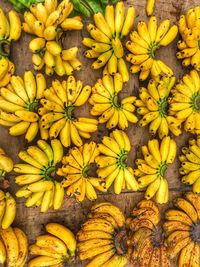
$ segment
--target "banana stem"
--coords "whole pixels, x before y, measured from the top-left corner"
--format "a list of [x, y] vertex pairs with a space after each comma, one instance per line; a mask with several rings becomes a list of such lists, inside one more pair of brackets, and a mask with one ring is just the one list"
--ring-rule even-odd
[[52, 174], [56, 169], [56, 167], [54, 166], [47, 166], [49, 167], [45, 167], [42, 173], [42, 177], [43, 176], [45, 180], [51, 180], [49, 181], [53, 180]]
[[32, 112], [36, 111], [39, 106], [39, 104], [38, 100], [34, 100], [34, 101], [27, 104], [27, 109]]
[[161, 163], [158, 168], [158, 171], [157, 171], [160, 176], [163, 177], [164, 176], [168, 166], [168, 164], [161, 162]]
[[149, 56], [153, 59], [155, 58], [155, 51], [158, 49], [159, 45], [157, 43], [153, 42], [149, 45], [148, 52]]
[[88, 171], [89, 171], [91, 166], [90, 165], [86, 165], [82, 170], [82, 174], [84, 178], [87, 178], [88, 176]]
[[192, 107], [195, 112], [200, 112], [200, 94], [198, 93], [194, 93], [196, 94], [193, 94], [191, 101], [191, 103]]
[[125, 162], [127, 160], [128, 154], [127, 152], [122, 151], [121, 154], [120, 154], [117, 162], [120, 168], [126, 168], [127, 166]]
[[111, 101], [114, 108], [119, 109], [121, 107], [119, 103], [118, 102], [118, 98], [117, 94], [115, 94], [111, 96]]
[[161, 117], [165, 117], [167, 116], [168, 102], [166, 98], [161, 98], [163, 99], [159, 99], [157, 102], [159, 107], [159, 114]]
[[67, 119], [71, 121], [75, 120], [73, 112], [75, 108], [74, 106], [66, 106], [65, 109], [65, 115]]
[[10, 42], [7, 40], [0, 40], [0, 56], [3, 57], [9, 57], [10, 53]]

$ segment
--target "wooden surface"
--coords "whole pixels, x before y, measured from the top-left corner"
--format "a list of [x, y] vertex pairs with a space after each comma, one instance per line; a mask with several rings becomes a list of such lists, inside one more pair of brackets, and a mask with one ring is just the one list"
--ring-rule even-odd
[[[66, 197], [60, 210], [56, 212], [52, 210], [44, 214], [40, 213], [39, 208], [26, 208], [23, 199], [17, 199], [17, 214], [14, 225], [22, 228], [28, 236], [30, 244], [34, 242], [35, 238], [44, 231], [43, 225], [49, 222], [57, 222], [62, 223], [68, 227], [76, 233], [85, 219], [93, 203], [87, 200], [82, 203], [78, 203], [74, 199], [70, 199]], [[88, 35], [85, 29], [81, 32], [68, 32], [63, 44], [66, 47], [79, 46], [79, 58], [83, 63], [83, 67], [81, 71], [75, 73], [75, 77], [82, 80], [86, 84], [93, 85], [97, 77], [101, 77], [101, 73], [92, 71], [90, 67], [92, 61], [84, 59], [83, 54], [85, 49], [80, 42], [83, 37]], [[199, 4], [199, 0], [157, 0], [154, 13], [157, 17], [159, 22], [164, 19], [169, 18], [172, 23], [176, 23], [180, 14], [189, 8]], [[31, 54], [28, 48], [28, 44], [33, 36], [23, 33], [19, 42], [15, 43], [12, 47], [11, 58], [16, 65], [16, 73], [22, 76], [25, 70], [33, 70], [31, 60]], [[139, 200], [143, 198], [143, 191], [134, 193], [129, 191], [125, 191], [120, 195], [114, 195], [111, 188], [107, 194], [100, 193], [96, 202], [109, 201], [119, 206], [123, 211], [125, 216], [129, 216], [130, 212]], [[129, 155], [129, 163], [132, 167], [136, 167], [134, 161], [136, 156], [140, 155], [140, 146], [147, 143], [147, 141], [150, 137], [148, 133], [148, 127], [140, 128], [135, 125], [130, 125], [128, 129], [126, 130], [131, 140], [132, 149]], [[162, 213], [172, 204], [172, 200], [183, 192], [187, 191], [191, 188], [181, 184], [178, 172], [179, 164], [177, 160], [168, 167], [166, 175], [169, 183], [170, 191], [169, 195], [170, 199], [169, 204], [160, 206]], [[17, 155], [19, 151], [27, 147], [23, 137], [16, 138], [9, 136], [7, 128], [0, 126], [0, 144], [12, 158], [15, 163], [19, 162]], [[158, 57], [164, 59], [167, 64], [171, 67], [178, 78], [186, 71], [182, 69], [180, 60], [179, 63], [175, 56], [177, 39], [169, 47], [161, 48], [157, 53]], [[125, 85], [121, 96], [137, 95], [139, 86], [137, 75], [132, 75], [129, 82]], [[128, 0], [125, 5], [134, 5], [137, 11], [137, 15], [136, 22], [143, 19], [147, 20], [145, 13], [145, 8], [146, 0]], [[181, 147], [187, 144], [189, 135], [185, 133], [176, 139], [178, 146], [177, 156], [179, 155]], [[92, 139], [98, 142], [103, 134], [108, 134], [101, 124], [99, 132], [93, 135]], [[6, 13], [11, 9], [11, 5], [7, 3], [7, 0], [0, 0], [0, 6]], [[9, 177], [11, 184], [10, 191], [15, 194], [17, 187], [14, 183], [14, 173], [10, 173]], [[77, 111], [77, 114], [85, 115], [89, 116], [89, 106], [86, 105]], [[78, 260], [73, 266], [84, 266]], [[48, 85], [52, 81], [48, 77]], [[63, 76], [60, 80], [65, 79]]]

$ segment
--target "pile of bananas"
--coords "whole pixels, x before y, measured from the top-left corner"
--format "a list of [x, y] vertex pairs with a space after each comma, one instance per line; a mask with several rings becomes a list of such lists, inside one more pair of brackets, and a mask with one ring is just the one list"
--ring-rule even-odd
[[113, 5], [107, 5], [105, 9], [105, 16], [99, 12], [95, 13], [93, 17], [95, 25], [91, 24], [87, 25], [87, 29], [89, 33], [92, 38], [84, 38], [82, 43], [86, 46], [91, 48], [84, 53], [87, 58], [95, 58], [96, 60], [92, 65], [92, 69], [96, 70], [104, 67], [104, 70], [108, 72], [111, 76], [118, 72], [122, 75], [123, 82], [127, 82], [129, 79], [129, 75], [126, 64], [123, 58], [124, 54], [124, 50], [122, 42], [123, 38], [128, 35], [133, 25], [135, 17], [135, 7], [129, 7], [125, 16], [125, 4], [121, 1], [116, 4], [115, 8]]
[[190, 132], [194, 134], [200, 134], [200, 77], [197, 71], [195, 70], [191, 70], [189, 74], [185, 74], [175, 87], [172, 90], [172, 97], [170, 101], [169, 112], [169, 114], [173, 116], [177, 119], [184, 123], [184, 129], [186, 132]]
[[58, 5], [57, 0], [45, 0], [44, 3], [32, 4], [30, 7], [30, 11], [24, 12], [24, 17], [23, 30], [30, 34], [38, 36], [29, 43], [29, 48], [33, 54], [32, 59], [34, 66], [34, 70], [41, 70], [45, 65], [45, 73], [48, 75], [52, 75], [55, 71], [57, 75], [62, 76], [66, 74], [68, 75], [72, 74], [73, 70], [79, 70], [81, 67], [81, 62], [77, 58], [78, 48], [74, 47], [63, 51], [63, 46], [61, 40], [64, 32], [68, 30], [79, 30], [83, 28], [83, 25], [79, 16], [68, 18], [73, 10], [73, 4], [68, 0], [64, 0]]
[[4, 229], [0, 229], [0, 262], [1, 266], [14, 267], [12, 266], [19, 267], [23, 267], [25, 266], [28, 255], [28, 241], [27, 237], [23, 231], [21, 230], [22, 229], [9, 227], [10, 228]]
[[15, 218], [16, 212], [16, 202], [12, 195], [8, 192], [4, 193], [1, 189], [0, 191], [0, 226], [2, 229], [6, 229], [11, 226]]
[[127, 166], [126, 160], [127, 160], [131, 147], [130, 141], [128, 135], [124, 131], [116, 129], [110, 133], [110, 136], [104, 136], [101, 144], [98, 144], [98, 148], [101, 154], [94, 159], [98, 167], [97, 172], [99, 178], [105, 179], [106, 189], [108, 189], [114, 181], [114, 190], [115, 194], [120, 194], [122, 190], [126, 188], [135, 191], [137, 191], [139, 187], [137, 182], [134, 176], [132, 168]]
[[144, 159], [136, 159], [136, 163], [138, 168], [133, 171], [135, 175], [138, 179], [139, 188], [143, 188], [148, 187], [146, 188], [145, 197], [146, 199], [150, 199], [155, 196], [156, 203], [163, 204], [168, 202], [168, 184], [167, 180], [164, 176], [169, 164], [173, 163], [176, 156], [176, 142], [168, 136], [164, 137], [159, 146], [159, 141], [156, 139], [149, 140], [147, 145], [142, 146], [142, 152]]
[[155, 266], [162, 267], [160, 266], [166, 267], [171, 265], [168, 258], [167, 252], [167, 248], [164, 243], [164, 235], [162, 227], [160, 224], [160, 212], [157, 206], [153, 201], [149, 200], [141, 200], [133, 210], [132, 213], [132, 217], [126, 220], [126, 225], [129, 231], [127, 240], [128, 252], [127, 254], [134, 267], [135, 266], [144, 266], [155, 267]]
[[55, 138], [59, 135], [61, 142], [65, 147], [69, 147], [72, 143], [77, 146], [82, 146], [83, 144], [82, 138], [87, 138], [87, 139], [91, 137], [91, 133], [97, 131], [98, 120], [94, 119], [88, 118], [83, 117], [75, 118], [74, 113], [74, 109], [85, 104], [90, 95], [91, 91], [91, 87], [87, 85], [83, 87], [83, 83], [79, 80], [77, 82], [74, 76], [69, 76], [67, 80], [65, 80], [61, 83], [60, 81], [56, 80], [52, 82], [52, 87], [44, 91], [44, 98], [40, 101], [43, 107], [39, 108], [38, 112], [41, 116], [41, 128], [47, 133], [46, 137]]
[[178, 23], [179, 32], [182, 38], [183, 39], [178, 41], [177, 46], [180, 51], [176, 54], [178, 59], [183, 59], [182, 64], [185, 68], [186, 67], [190, 65], [198, 71], [200, 71], [200, 45], [199, 47], [200, 39], [200, 6], [196, 6], [195, 8], [192, 8], [187, 11], [186, 15], [181, 15], [181, 16]]
[[58, 169], [57, 174], [66, 178], [62, 183], [62, 187], [67, 188], [66, 192], [69, 197], [75, 196], [78, 201], [82, 202], [86, 196], [90, 200], [96, 200], [97, 196], [95, 189], [99, 190], [102, 192], [106, 192], [105, 183], [104, 179], [101, 178], [91, 177], [89, 173], [92, 167], [92, 165], [95, 161], [95, 158], [99, 155], [99, 151], [97, 147], [96, 143], [91, 141], [90, 143], [86, 143], [82, 146], [78, 148], [79, 147], [74, 147], [70, 149], [68, 155], [63, 157], [62, 161], [63, 165], [62, 168]]
[[182, 150], [183, 155], [179, 155], [179, 159], [181, 162], [181, 168], [179, 169], [179, 173], [184, 176], [182, 176], [182, 182], [187, 185], [192, 185], [193, 192], [198, 193], [200, 193], [200, 137], [198, 136], [197, 135], [197, 140], [193, 139], [189, 139], [189, 147], [183, 147]]
[[15, 66], [8, 58], [10, 55], [10, 46], [12, 41], [16, 41], [20, 38], [21, 34], [21, 22], [18, 13], [13, 10], [9, 11], [8, 14], [8, 20], [4, 13], [2, 9], [0, 7], [0, 87], [6, 86], [9, 82], [12, 75], [14, 74], [15, 70]]
[[171, 209], [165, 212], [165, 217], [167, 221], [164, 224], [164, 228], [166, 236], [166, 243], [169, 247], [168, 252], [170, 258], [174, 258], [178, 255], [178, 266], [181, 267], [189, 266], [196, 267], [200, 266], [200, 196], [196, 194], [191, 192], [187, 192], [184, 197], [180, 197], [175, 200], [174, 204], [177, 209]]
[[44, 91], [46, 88], [46, 81], [44, 76], [40, 73], [35, 77], [31, 71], [25, 71], [23, 80], [20, 76], [12, 76], [9, 84], [5, 88], [1, 88], [0, 93], [0, 124], [9, 127], [9, 133], [13, 136], [17, 136], [25, 134], [25, 138], [27, 142], [31, 142], [36, 136], [40, 128], [39, 123], [39, 117], [37, 111], [39, 104], [39, 100], [43, 97]]
[[64, 226], [57, 223], [48, 223], [45, 227], [48, 234], [41, 235], [36, 238], [36, 243], [30, 246], [29, 249], [31, 255], [38, 256], [30, 260], [28, 265], [29, 267], [42, 266], [54, 267], [57, 266], [62, 267], [66, 266], [65, 263], [71, 262], [72, 258], [75, 254], [76, 246], [76, 242], [75, 238], [73, 234], [69, 229]]
[[130, 35], [131, 40], [126, 43], [127, 48], [131, 53], [127, 54], [126, 59], [127, 61], [133, 63], [130, 69], [131, 73], [136, 73], [140, 72], [139, 78], [140, 82], [146, 80], [151, 73], [152, 79], [153, 77], [157, 78], [161, 75], [166, 75], [170, 76], [173, 75], [173, 72], [162, 60], [156, 59], [155, 51], [158, 50], [160, 46], [166, 46], [170, 44], [176, 37], [178, 32], [178, 26], [174, 25], [170, 27], [170, 21], [171, 20], [167, 19], [161, 22], [159, 26], [157, 26], [157, 19], [155, 16], [149, 17], [148, 26], [145, 21], [139, 21], [137, 25], [137, 31], [133, 31]]
[[12, 159], [8, 156], [6, 154], [4, 150], [0, 147], [0, 179], [2, 179], [5, 175], [7, 173], [11, 172], [13, 168], [13, 163]]
[[98, 119], [99, 123], [103, 123], [107, 122], [106, 126], [109, 130], [117, 126], [123, 130], [128, 126], [128, 122], [136, 123], [138, 121], [137, 117], [133, 113], [135, 109], [133, 103], [136, 99], [134, 96], [126, 97], [119, 104], [118, 97], [118, 93], [123, 89], [123, 83], [121, 74], [117, 73], [112, 77], [108, 74], [104, 75], [102, 79], [98, 79], [98, 80], [92, 89], [92, 94], [89, 99], [89, 103], [93, 106], [90, 113], [95, 116], [100, 116]]
[[16, 197], [24, 197], [27, 199], [25, 203], [26, 207], [35, 206], [41, 206], [41, 212], [45, 212], [51, 207], [56, 210], [59, 209], [62, 204], [64, 197], [64, 190], [61, 185], [61, 182], [56, 181], [55, 173], [56, 171], [56, 165], [62, 160], [63, 154], [63, 148], [61, 142], [57, 139], [53, 139], [55, 140], [51, 140], [51, 146], [46, 142], [42, 140], [37, 140], [37, 146], [29, 146], [26, 151], [20, 151], [18, 155], [21, 160], [26, 163], [14, 164], [14, 170], [16, 173], [20, 173], [20, 175], [16, 176], [15, 181], [19, 186], [23, 186], [16, 192]]
[[80, 259], [83, 260], [90, 259], [91, 261], [85, 266], [87, 267], [102, 266], [100, 267], [111, 266], [118, 266], [122, 267], [126, 265], [127, 259], [125, 255], [127, 249], [123, 246], [123, 242], [126, 237], [126, 232], [124, 231], [125, 219], [120, 209], [110, 203], [104, 202], [92, 206], [91, 211], [88, 218], [77, 235], [78, 241], [77, 246]]
[[168, 108], [169, 94], [175, 83], [175, 77], [164, 76], [158, 81], [153, 80], [155, 79], [151, 79], [148, 84], [147, 89], [142, 86], [139, 90], [139, 99], [135, 100], [134, 103], [138, 108], [137, 113], [143, 116], [139, 122], [139, 127], [143, 127], [149, 124], [149, 131], [151, 135], [156, 135], [157, 131], [160, 139], [168, 135], [170, 130], [175, 136], [181, 135], [181, 128], [180, 130], [181, 121], [168, 114]]

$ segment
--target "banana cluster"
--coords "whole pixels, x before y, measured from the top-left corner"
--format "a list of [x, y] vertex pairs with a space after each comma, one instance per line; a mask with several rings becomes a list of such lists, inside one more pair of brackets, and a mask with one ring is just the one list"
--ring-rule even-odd
[[192, 8], [187, 11], [185, 15], [181, 15], [179, 20], [178, 25], [179, 32], [182, 38], [183, 39], [178, 41], [177, 46], [180, 51], [176, 53], [176, 55], [178, 59], [182, 59], [182, 65], [185, 67], [191, 65], [198, 71], [200, 71], [200, 49], [199, 45], [200, 39], [200, 6], [196, 6], [195, 8]]
[[169, 257], [173, 259], [178, 256], [178, 266], [181, 267], [188, 266], [192, 266], [196, 267], [200, 266], [200, 241], [199, 237], [200, 213], [200, 196], [196, 194], [191, 192], [187, 192], [184, 197], [180, 197], [175, 200], [174, 204], [176, 208], [175, 209], [171, 209], [165, 212], [166, 223], [164, 223], [164, 227], [166, 238], [166, 243], [168, 247], [168, 251]]
[[146, 188], [145, 197], [146, 199], [150, 199], [155, 196], [156, 203], [163, 204], [168, 202], [168, 184], [167, 180], [164, 176], [169, 164], [173, 163], [176, 156], [176, 142], [168, 136], [162, 139], [161, 143], [156, 139], [149, 140], [147, 145], [142, 146], [143, 159], [136, 159], [137, 169], [133, 170], [134, 174], [138, 179], [139, 188], [143, 188], [148, 187]]
[[170, 262], [168, 258], [167, 249], [164, 242], [164, 235], [163, 230], [160, 224], [160, 212], [157, 206], [153, 201], [149, 200], [141, 200], [133, 210], [132, 213], [132, 217], [126, 220], [126, 225], [129, 232], [127, 240], [128, 252], [127, 254], [130, 261], [134, 266], [147, 266], [152, 267], [159, 266], [171, 266]]
[[15, 228], [10, 227], [6, 229], [0, 229], [0, 262], [1, 266], [14, 267], [12, 266], [19, 267], [23, 267], [25, 266], [28, 255], [28, 240], [26, 234], [20, 229], [15, 227]]
[[184, 176], [182, 176], [182, 182], [187, 185], [192, 185], [193, 192], [198, 193], [200, 193], [200, 138], [198, 135], [197, 140], [193, 139], [189, 139], [189, 147], [183, 147], [182, 150], [183, 155], [179, 155], [179, 159], [181, 162], [181, 168], [179, 169], [179, 173]]
[[12, 159], [8, 156], [6, 154], [4, 150], [0, 147], [0, 179], [5, 176], [5, 174], [12, 171], [13, 167], [13, 163]]
[[59, 137], [63, 146], [68, 147], [72, 144], [76, 146], [82, 146], [83, 144], [82, 138], [87, 138], [87, 139], [91, 137], [91, 133], [97, 131], [98, 120], [94, 119], [82, 117], [77, 118], [74, 116], [74, 112], [75, 108], [84, 105], [88, 99], [91, 93], [91, 87], [87, 85], [83, 87], [82, 81], [74, 79], [74, 76], [69, 76], [67, 80], [65, 80], [61, 83], [60, 81], [56, 80], [52, 82], [52, 87], [51, 87], [44, 91], [44, 98], [40, 101], [43, 107], [39, 108], [38, 112], [41, 116], [41, 127], [46, 133], [43, 139], [50, 137], [51, 138], [55, 138]]
[[15, 218], [16, 214], [16, 202], [12, 195], [8, 192], [4, 193], [1, 189], [0, 191], [0, 228], [5, 229], [9, 228], [13, 222]]
[[126, 233], [123, 228], [125, 224], [125, 220], [124, 216], [119, 208], [107, 202], [103, 202], [92, 206], [91, 211], [89, 217], [83, 225], [77, 235], [78, 243], [77, 242], [78, 253], [81, 260], [90, 259], [90, 262], [85, 267], [103, 266], [118, 266], [122, 267], [126, 265], [127, 261], [126, 255], [126, 249], [122, 246], [123, 240], [126, 236]]
[[41, 212], [45, 212], [51, 207], [55, 210], [59, 209], [62, 204], [64, 197], [64, 190], [60, 182], [56, 181], [55, 173], [57, 168], [56, 165], [62, 160], [63, 154], [63, 148], [61, 142], [57, 139], [52, 140], [50, 145], [46, 142], [38, 139], [37, 146], [29, 146], [26, 151], [20, 151], [18, 155], [19, 157], [24, 163], [14, 164], [14, 170], [16, 173], [20, 173], [20, 175], [16, 176], [15, 181], [17, 185], [22, 186], [16, 193], [16, 197], [25, 197], [26, 199], [25, 205], [28, 207], [33, 206], [40, 206]]
[[48, 223], [45, 227], [47, 233], [43, 235], [38, 236], [36, 239], [36, 243], [29, 247], [30, 255], [38, 256], [29, 261], [28, 267], [43, 266], [53, 267], [56, 266], [62, 267], [66, 266], [65, 263], [70, 262], [75, 254], [76, 246], [76, 242], [75, 238], [73, 234], [69, 229], [64, 226], [57, 223]]
[[25, 71], [23, 80], [20, 76], [12, 76], [9, 84], [5, 88], [1, 88], [0, 93], [0, 124], [4, 126], [10, 127], [9, 130], [10, 135], [14, 136], [25, 135], [26, 142], [31, 142], [36, 136], [39, 130], [40, 126], [39, 117], [37, 111], [39, 104], [39, 100], [43, 97], [44, 91], [46, 88], [46, 81], [44, 76], [40, 73], [35, 77], [31, 71]]
[[180, 124], [181, 126], [181, 121], [177, 119], [173, 116], [169, 116], [168, 111], [169, 107], [168, 102], [170, 98], [169, 96], [170, 92], [173, 87], [175, 83], [175, 77], [164, 76], [158, 81], [153, 80], [155, 79], [151, 79], [148, 84], [147, 89], [142, 86], [139, 90], [139, 99], [135, 100], [134, 105], [138, 107], [136, 112], [143, 117], [139, 120], [139, 127], [143, 127], [149, 124], [149, 131], [151, 135], [156, 135], [157, 132], [159, 137], [161, 140], [163, 137], [168, 135], [170, 131], [176, 136], [179, 136], [181, 133]]
[[125, 15], [125, 6], [123, 2], [119, 1], [115, 7], [112, 5], [107, 5], [105, 9], [105, 15], [103, 15], [99, 12], [95, 13], [93, 17], [94, 23], [95, 25], [91, 24], [87, 25], [87, 29], [89, 33], [92, 38], [83, 38], [83, 44], [90, 49], [85, 52], [85, 57], [92, 59], [96, 59], [92, 65], [92, 69], [96, 70], [104, 67], [104, 70], [108, 72], [111, 76], [118, 72], [122, 75], [123, 82], [127, 82], [129, 79], [129, 75], [126, 64], [123, 58], [124, 54], [124, 50], [122, 42], [123, 38], [128, 35], [133, 25], [135, 17], [135, 7], [129, 7]]
[[65, 179], [62, 183], [62, 187], [67, 188], [66, 191], [67, 195], [71, 197], [75, 196], [78, 201], [82, 202], [86, 196], [90, 200], [94, 200], [98, 197], [95, 189], [105, 192], [107, 191], [105, 187], [105, 183], [104, 179], [100, 178], [92, 177], [88, 174], [91, 168], [93, 163], [95, 163], [95, 158], [99, 155], [99, 151], [97, 147], [96, 143], [91, 141], [90, 143], [86, 143], [82, 146], [78, 148], [79, 147], [74, 147], [70, 149], [68, 155], [64, 156], [62, 160], [63, 165], [57, 172], [58, 175], [65, 177]]
[[172, 92], [172, 96], [170, 101], [169, 110], [169, 115], [173, 116], [177, 119], [184, 123], [184, 130], [191, 133], [196, 134], [200, 134], [200, 107], [199, 103], [200, 97], [200, 77], [197, 71], [195, 70], [191, 70], [189, 74], [185, 74], [182, 78], [176, 85], [171, 92]]
[[106, 123], [106, 128], [111, 129], [117, 126], [123, 130], [127, 127], [129, 122], [135, 123], [138, 121], [137, 117], [133, 113], [135, 108], [133, 104], [136, 98], [134, 96], [126, 97], [119, 104], [118, 97], [118, 93], [122, 90], [123, 86], [123, 82], [121, 74], [117, 73], [112, 77], [111, 75], [107, 74], [102, 77], [103, 78], [98, 80], [92, 89], [92, 94], [89, 99], [89, 103], [93, 106], [89, 114], [100, 117], [98, 119], [99, 123]]
[[103, 136], [102, 143], [98, 144], [98, 148], [101, 154], [94, 159], [98, 167], [97, 172], [99, 178], [105, 179], [106, 189], [108, 189], [114, 182], [114, 190], [115, 194], [121, 194], [122, 189], [126, 188], [135, 191], [137, 191], [139, 187], [137, 182], [134, 176], [132, 168], [127, 166], [126, 160], [127, 160], [131, 147], [130, 141], [128, 135], [124, 131], [116, 129], [110, 133], [110, 136]]
[[131, 52], [126, 56], [126, 60], [132, 64], [130, 69], [131, 73], [136, 73], [140, 72], [139, 78], [140, 82], [146, 80], [150, 74], [152, 78], [157, 78], [162, 74], [170, 76], [174, 74], [170, 67], [165, 64], [162, 60], [156, 59], [156, 51], [162, 46], [166, 46], [170, 44], [176, 37], [178, 32], [178, 26], [174, 25], [170, 27], [170, 21], [171, 20], [167, 19], [161, 22], [159, 26], [157, 24], [157, 19], [154, 15], [149, 18], [148, 24], [144, 21], [139, 21], [137, 25], [137, 31], [133, 31], [130, 35], [131, 40], [126, 42], [126, 48]]
[[83, 25], [79, 16], [69, 18], [69, 16], [73, 10], [73, 4], [67, 0], [63, 0], [58, 6], [57, 0], [45, 0], [44, 3], [32, 4], [30, 7], [30, 11], [24, 12], [24, 17], [23, 30], [27, 33], [38, 36], [29, 43], [29, 48], [33, 54], [32, 59], [33, 64], [35, 70], [41, 70], [45, 65], [45, 71], [46, 75], [53, 75], [54, 71], [57, 75], [62, 76], [66, 74], [71, 75], [74, 70], [79, 70], [81, 67], [81, 62], [77, 58], [78, 48], [76, 47], [64, 50], [63, 48], [62, 41], [63, 32], [70, 30], [79, 30], [83, 28]]
[[10, 55], [10, 46], [12, 41], [16, 41], [20, 38], [21, 34], [21, 23], [20, 18], [18, 13], [13, 10], [9, 11], [8, 14], [8, 20], [2, 9], [0, 7], [0, 87], [2, 87], [6, 86], [9, 82], [12, 75], [14, 74], [15, 70], [15, 66], [8, 58]]

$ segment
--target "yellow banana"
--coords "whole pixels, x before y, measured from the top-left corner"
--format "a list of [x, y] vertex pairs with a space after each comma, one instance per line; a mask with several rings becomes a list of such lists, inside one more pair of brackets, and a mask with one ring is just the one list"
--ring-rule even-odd
[[70, 255], [74, 255], [76, 248], [76, 241], [74, 236], [72, 232], [67, 228], [62, 225], [55, 223], [50, 223], [45, 226], [46, 227], [46, 231], [51, 234], [62, 240], [65, 244], [69, 250], [70, 251]]
[[21, 229], [17, 228], [13, 228], [13, 230], [17, 238], [19, 247], [19, 255], [17, 260], [15, 264], [16, 264], [17, 267], [25, 266], [23, 265], [25, 264], [28, 254], [28, 240], [25, 234]]

